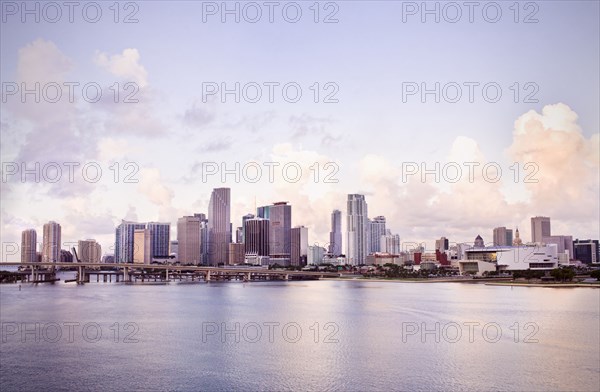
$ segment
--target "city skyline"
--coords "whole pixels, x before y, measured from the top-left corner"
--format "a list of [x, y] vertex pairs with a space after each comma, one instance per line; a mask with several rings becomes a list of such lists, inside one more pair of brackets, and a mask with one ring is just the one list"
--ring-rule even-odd
[[[178, 250], [186, 261], [195, 264], [215, 265], [229, 262], [228, 252], [224, 261], [218, 261], [222, 256], [209, 257], [208, 242], [221, 243], [220, 249], [229, 251], [228, 244], [238, 242], [231, 232], [210, 239], [209, 218], [205, 213], [194, 213], [193, 215], [180, 217], [175, 224], [176, 234], [171, 237], [171, 222], [134, 222], [123, 220], [114, 230], [113, 247], [99, 254], [98, 259], [104, 256], [113, 256], [116, 262], [132, 262], [136, 258], [133, 245], [136, 231], [145, 230], [150, 248], [146, 251], [151, 259], [156, 256], [162, 258], [168, 257], [155, 249], [170, 250], [173, 240], [178, 241]], [[440, 240], [434, 238], [427, 241], [414, 241], [402, 237], [385, 228], [386, 218], [380, 215], [370, 219], [367, 212], [368, 204], [364, 194], [348, 194], [346, 218], [365, 226], [354, 234], [346, 229], [338, 235], [346, 238], [339, 245], [348, 261], [355, 259], [364, 264], [367, 255], [379, 252], [387, 252], [387, 248], [405, 252], [418, 246], [429, 252], [439, 249]], [[256, 208], [256, 215], [250, 212], [238, 218], [245, 224], [250, 221], [267, 221], [270, 235], [260, 241], [265, 241], [267, 251], [275, 244], [276, 249], [264, 255], [260, 251], [256, 255], [282, 257], [282, 264], [289, 265], [292, 256], [291, 243], [291, 234], [294, 228], [305, 228], [307, 232], [301, 236], [307, 240], [310, 247], [324, 248], [324, 252], [330, 254], [331, 242], [320, 243], [311, 241], [309, 228], [298, 222], [292, 223], [291, 205], [286, 202], [278, 202]], [[588, 238], [571, 235], [551, 235], [551, 218], [544, 216], [533, 216], [529, 218], [532, 234], [537, 229], [542, 240], [534, 241], [534, 233], [530, 241], [515, 243], [520, 240], [517, 226], [515, 241], [512, 241], [512, 229], [504, 227], [494, 227], [489, 236], [484, 232], [478, 232], [478, 236], [486, 247], [522, 245], [537, 243], [557, 244], [559, 252], [566, 250], [573, 256], [574, 239], [583, 240]], [[95, 239], [81, 239], [63, 242], [57, 248], [55, 231], [60, 239], [61, 224], [51, 220], [42, 226], [47, 238], [41, 242], [37, 242], [35, 248], [39, 248], [42, 257], [51, 258], [58, 252], [57, 260], [61, 259], [60, 250], [69, 251], [72, 246], [78, 247], [79, 256], [82, 260], [81, 243], [92, 242], [100, 249], [106, 249]], [[12, 252], [14, 258], [18, 254], [21, 261], [24, 257], [20, 250], [29, 248], [36, 233], [36, 229], [22, 229], [19, 253]], [[353, 256], [348, 259], [349, 247], [354, 248], [353, 240], [364, 237], [364, 245], [357, 245], [363, 254], [362, 258]], [[331, 229], [340, 224], [342, 210], [334, 209], [330, 216]], [[452, 245], [460, 245], [472, 242], [469, 238], [450, 241], [443, 235], [446, 250]], [[273, 207], [281, 209], [274, 214], [278, 226], [286, 226], [272, 230], [270, 220]], [[230, 197], [231, 188], [219, 188], [213, 190], [213, 194], [217, 191], [222, 196]], [[223, 204], [215, 210], [219, 215], [226, 210], [227, 206]], [[185, 246], [188, 237], [193, 239], [190, 247]], [[232, 227], [232, 223], [226, 225], [224, 221], [219, 224], [223, 227]], [[347, 214], [350, 211], [357, 212], [357, 216]], [[334, 233], [330, 231], [329, 238], [335, 238]], [[29, 259], [35, 258], [29, 249]], [[377, 248], [373, 247], [377, 237], [378, 241]], [[373, 227], [376, 227], [378, 235], [374, 234]], [[499, 242], [499, 238], [504, 238], [504, 242]], [[95, 248], [89, 252], [99, 252]]]
[[[96, 26], [106, 32], [98, 34], [81, 20], [46, 29], [47, 23], [29, 25], [26, 30], [16, 15], [3, 24], [1, 65], [7, 83], [93, 82], [103, 86], [105, 100], [88, 105], [79, 93], [75, 103], [22, 102], [19, 95], [6, 97], [0, 120], [3, 162], [17, 165], [3, 168], [0, 242], [19, 242], [23, 227], [38, 227], [50, 220], [61, 221], [64, 237], [77, 240], [82, 233], [109, 248], [114, 227], [120, 220], [173, 222], [198, 210], [207, 212], [211, 188], [232, 187], [231, 216], [240, 216], [260, 205], [283, 199], [294, 205], [315, 242], [327, 243], [330, 229], [326, 216], [334, 209], [343, 209], [346, 193], [367, 194], [372, 213], [386, 216], [390, 231], [419, 242], [439, 237], [448, 226], [447, 238], [470, 238], [472, 232], [503, 225], [521, 230], [522, 238], [530, 239], [528, 216], [552, 215], [557, 233], [579, 232], [581, 238], [599, 237], [599, 138], [598, 47], [597, 2], [582, 2], [563, 7], [557, 1], [543, 4], [543, 24], [514, 24], [504, 20], [498, 24], [396, 23], [402, 11], [400, 1], [368, 6], [356, 1], [340, 4], [341, 24], [306, 26], [307, 37], [296, 36], [293, 24], [198, 23], [199, 4], [181, 3], [172, 12], [183, 23], [170, 30], [182, 40], [175, 46], [150, 26], [163, 23], [164, 13], [154, 1], [140, 5], [140, 23], [125, 25], [102, 19]], [[274, 103], [221, 102], [220, 97], [203, 102], [202, 83], [262, 83], [266, 81], [300, 83], [304, 99], [296, 104], [283, 101], [280, 93]], [[474, 103], [465, 98], [457, 103], [421, 102], [419, 95], [407, 102], [402, 102], [402, 82], [461, 85], [466, 82], [500, 84], [504, 98], [495, 104], [482, 101], [480, 88]], [[464, 170], [461, 180], [455, 183], [430, 176], [423, 182], [418, 174], [403, 180], [403, 163], [434, 169], [436, 161], [441, 167], [454, 161]], [[106, 89], [116, 83], [137, 83], [139, 103], [113, 103]], [[262, 53], [264, 42], [296, 49], [279, 54], [290, 60], [279, 59], [274, 49], [240, 72], [238, 57]], [[314, 103], [310, 86], [337, 83], [339, 103]], [[63, 169], [61, 181], [51, 182], [52, 174], [26, 175], [21, 183], [21, 164], [34, 171], [36, 161], [42, 168], [53, 161]], [[254, 162], [263, 169], [261, 182], [250, 182], [254, 168], [236, 182], [235, 173], [222, 180], [221, 173]], [[497, 183], [483, 181], [481, 168], [490, 161], [502, 167], [502, 176]], [[85, 182], [80, 169], [88, 162], [96, 163], [103, 172], [98, 182]], [[298, 183], [284, 182], [281, 169], [290, 161], [303, 169]], [[240, 53], [221, 51], [232, 34], [240, 39]], [[526, 82], [537, 85], [536, 102], [524, 102]], [[480, 162], [473, 184], [468, 181], [465, 162]], [[301, 62], [317, 53], [322, 62], [318, 69]], [[203, 163], [213, 163], [219, 172], [203, 178]], [[321, 32], [342, 45], [336, 53], [321, 37]], [[78, 163], [73, 184], [68, 179], [68, 162]], [[427, 46], [414, 45], [407, 28], [427, 42]], [[276, 162], [274, 183], [268, 182], [268, 162]], [[466, 37], [477, 37], [472, 47], [456, 46]], [[362, 37], [349, 27], [366, 24]], [[483, 61], [478, 49], [494, 48]], [[530, 53], [557, 53], [551, 60]], [[212, 61], [204, 61], [199, 53], [213, 53]], [[513, 97], [516, 82], [521, 93], [516, 103]], [[446, 64], [445, 70], [434, 71], [433, 64]], [[163, 51], [158, 55], [152, 48], [162, 42]], [[568, 20], [577, 20], [579, 29], [571, 29]], [[81, 40], [70, 42], [82, 31], [87, 32]], [[369, 41], [364, 53], [354, 49]], [[408, 53], [388, 49], [402, 46]], [[523, 34], [533, 38], [519, 42]], [[314, 182], [318, 163], [319, 180]], [[372, 63], [380, 57], [388, 61]]]

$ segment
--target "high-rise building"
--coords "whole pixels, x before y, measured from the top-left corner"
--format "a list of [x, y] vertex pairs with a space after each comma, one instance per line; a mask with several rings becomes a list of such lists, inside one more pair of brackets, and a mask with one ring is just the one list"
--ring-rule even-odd
[[347, 202], [347, 226], [346, 255], [347, 263], [353, 265], [365, 264], [368, 250], [368, 241], [367, 237], [368, 227], [368, 210], [364, 195], [356, 194], [349, 194]]
[[394, 255], [401, 255], [401, 246], [400, 237], [397, 233], [396, 235], [389, 234], [381, 238], [381, 252], [388, 253]]
[[245, 263], [245, 247], [243, 243], [229, 243], [229, 255], [228, 265], [237, 265]]
[[435, 250], [436, 250], [443, 253], [444, 252], [449, 249], [449, 242], [447, 238], [446, 237], [442, 237], [438, 240], [436, 240], [435, 246]]
[[133, 263], [144, 264], [150, 264], [153, 258], [152, 249], [152, 234], [150, 229], [135, 229], [134, 232], [134, 254]]
[[308, 264], [313, 264], [317, 265], [321, 264], [323, 260], [326, 253], [326, 249], [322, 247], [318, 246], [314, 245], [316, 246], [308, 246], [308, 250], [307, 261]]
[[147, 225], [147, 229], [149, 229], [151, 237], [152, 257], [155, 258], [165, 258], [169, 256], [170, 228], [170, 223], [149, 222]]
[[78, 240], [78, 247], [77, 251], [80, 261], [86, 263], [100, 263], [102, 259], [101, 244], [97, 243], [95, 239], [89, 239], [85, 240]]
[[144, 229], [146, 224], [142, 223], [130, 222], [122, 220], [121, 224], [117, 226], [116, 230], [115, 249], [115, 261], [118, 263], [133, 263], [134, 253], [134, 231], [137, 229]]
[[308, 228], [303, 226], [299, 226], [291, 229], [291, 260], [290, 264], [293, 266], [303, 266], [307, 264], [308, 244]]
[[573, 240], [572, 236], [558, 235], [552, 235], [554, 236], [543, 237], [541, 241], [545, 244], [557, 244], [557, 251], [559, 255], [568, 255], [569, 260], [574, 258]]
[[250, 213], [245, 215], [242, 218], [242, 227], [241, 241], [240, 241], [241, 243], [245, 242], [244, 236], [245, 232], [245, 222], [250, 219], [254, 219], [255, 217], [255, 215]]
[[342, 219], [341, 210], [334, 209], [331, 215], [331, 228], [329, 242], [328, 252], [331, 257], [339, 257], [342, 253], [342, 228], [341, 230]]
[[178, 261], [178, 254], [179, 250], [178, 249], [179, 245], [178, 240], [174, 240], [170, 241], [169, 251], [169, 255], [172, 256], [174, 256], [173, 261], [176, 262]]
[[243, 227], [237, 227], [236, 229], [236, 233], [235, 238], [236, 238], [235, 243], [243, 243]]
[[543, 243], [543, 237], [551, 237], [551, 225], [549, 217], [536, 216], [531, 218], [531, 237], [533, 243]]
[[53, 221], [51, 221], [43, 225], [42, 262], [54, 262], [52, 263], [60, 262], [61, 236], [61, 225]]
[[262, 218], [265, 219], [269, 219], [270, 217], [270, 210], [269, 212], [270, 206], [260, 206], [262, 207], [257, 207], [257, 213], [256, 217]]
[[201, 217], [193, 216], [185, 216], [178, 219], [177, 228], [178, 254], [178, 261], [183, 264], [189, 264], [200, 265], [202, 261], [201, 256]]
[[513, 243], [513, 234], [512, 229], [508, 229], [505, 227], [497, 227], [493, 229], [493, 246], [511, 246]]
[[574, 255], [574, 259], [586, 264], [595, 264], [600, 263], [600, 248], [598, 240], [582, 240], [576, 239], [573, 243]]
[[289, 266], [291, 261], [291, 233], [292, 207], [285, 202], [277, 202], [267, 208], [269, 212], [270, 230], [269, 238], [270, 242], [269, 249], [270, 262], [285, 266]]
[[208, 219], [208, 223], [209, 239], [208, 246], [209, 264], [217, 266], [220, 263], [227, 263], [229, 246], [232, 236], [231, 230], [230, 207], [230, 188], [215, 188], [212, 192], [209, 204]]
[[381, 252], [381, 237], [386, 235], [386, 220], [384, 216], [378, 216], [369, 221], [368, 229], [369, 241], [368, 240], [369, 245], [368, 254], [372, 254], [374, 253]]
[[269, 219], [257, 218], [245, 220], [245, 256], [255, 257], [259, 256], [268, 257], [270, 253], [270, 223]]
[[29, 229], [22, 232], [21, 245], [21, 263], [28, 263], [37, 262], [37, 233], [35, 229]]

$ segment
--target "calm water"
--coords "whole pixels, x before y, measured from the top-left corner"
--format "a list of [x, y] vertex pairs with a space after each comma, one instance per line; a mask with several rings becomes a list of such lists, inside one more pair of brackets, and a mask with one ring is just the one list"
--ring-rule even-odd
[[[280, 283], [206, 283], [157, 285], [93, 283], [80, 286], [74, 284], [36, 285], [0, 285], [0, 304], [2, 327], [0, 387], [1, 391], [22, 390], [350, 390], [557, 390], [597, 391], [600, 387], [600, 290], [584, 288], [562, 289], [499, 287], [469, 284], [312, 281]], [[223, 326], [233, 332], [222, 336]]]

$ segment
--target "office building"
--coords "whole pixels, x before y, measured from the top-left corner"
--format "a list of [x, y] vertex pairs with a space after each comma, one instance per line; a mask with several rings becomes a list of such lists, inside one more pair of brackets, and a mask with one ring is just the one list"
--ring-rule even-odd
[[598, 240], [582, 240], [576, 239], [573, 243], [574, 259], [586, 264], [595, 264], [600, 263], [600, 249]]
[[291, 261], [291, 233], [292, 207], [285, 202], [276, 202], [268, 208], [269, 219], [270, 223], [270, 229], [269, 238], [270, 242], [269, 249], [270, 263], [277, 264], [285, 266], [289, 266]]
[[229, 255], [228, 265], [237, 265], [245, 263], [245, 245], [242, 243], [230, 243], [229, 246], [228, 257]]
[[508, 229], [505, 227], [498, 227], [493, 229], [493, 246], [511, 246], [513, 243], [513, 234], [512, 229]]
[[558, 235], [554, 235], [552, 236], [542, 237], [542, 243], [547, 245], [548, 244], [557, 244], [557, 250], [559, 255], [565, 255], [567, 261], [574, 258], [573, 241], [572, 236]]
[[201, 256], [201, 217], [195, 216], [186, 216], [178, 219], [177, 228], [177, 241], [178, 261], [182, 264], [189, 264], [200, 265], [202, 261]]
[[543, 237], [551, 237], [551, 226], [549, 217], [536, 216], [531, 218], [531, 238], [532, 238], [531, 242], [536, 243], [543, 243]]
[[442, 237], [438, 240], [436, 240], [435, 245], [435, 250], [436, 250], [440, 252], [444, 252], [449, 249], [449, 242], [447, 238], [446, 237]]
[[150, 264], [153, 258], [152, 249], [152, 237], [150, 229], [135, 229], [134, 232], [134, 254], [133, 263], [142, 264]]
[[215, 266], [220, 263], [224, 264], [228, 262], [228, 256], [229, 244], [232, 238], [230, 212], [230, 188], [215, 188], [212, 192], [209, 204], [208, 219], [208, 231], [209, 235], [208, 248], [208, 264]]
[[303, 226], [299, 226], [291, 229], [291, 266], [303, 266], [307, 264], [308, 246], [308, 228]]
[[334, 209], [331, 215], [331, 229], [329, 238], [329, 242], [328, 253], [330, 257], [339, 257], [342, 253], [342, 231], [341, 227], [342, 221], [342, 215], [340, 210]]

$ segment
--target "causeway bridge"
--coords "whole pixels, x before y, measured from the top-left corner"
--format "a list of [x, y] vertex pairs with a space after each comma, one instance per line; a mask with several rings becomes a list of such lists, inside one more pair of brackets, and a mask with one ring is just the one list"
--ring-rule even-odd
[[214, 281], [226, 281], [237, 280], [246, 281], [293, 280], [317, 280], [323, 278], [339, 278], [339, 273], [332, 272], [292, 271], [276, 269], [272, 270], [256, 267], [239, 267], [231, 266], [223, 267], [201, 266], [193, 266], [165, 264], [111, 263], [97, 263], [75, 262], [70, 263], [36, 262], [29, 263], [13, 262], [2, 262], [0, 266], [17, 266], [25, 267], [24, 271], [13, 273], [13, 282], [48, 283], [57, 281], [56, 272], [60, 269], [77, 269], [76, 278], [64, 282], [89, 283], [95, 277], [96, 282], [114, 282], [140, 282], [199, 281], [209, 282]]

